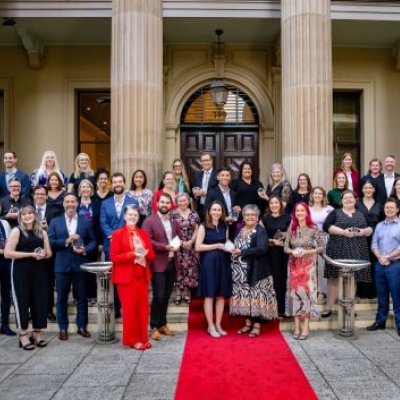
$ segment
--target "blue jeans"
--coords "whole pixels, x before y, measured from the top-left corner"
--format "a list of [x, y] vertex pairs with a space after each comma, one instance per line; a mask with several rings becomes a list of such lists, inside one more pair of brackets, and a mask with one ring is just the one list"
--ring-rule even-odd
[[74, 270], [69, 272], [63, 273], [56, 272], [57, 309], [57, 320], [60, 330], [68, 330], [69, 321], [68, 318], [68, 296], [72, 283], [77, 302], [77, 313], [76, 322], [78, 329], [86, 329], [88, 321], [88, 305], [85, 290], [85, 272], [83, 271], [75, 272]]
[[393, 309], [395, 317], [395, 323], [398, 328], [400, 327], [400, 260], [392, 263], [388, 266], [383, 266], [377, 261], [375, 265], [375, 275], [378, 304], [378, 308], [376, 318], [376, 323], [379, 325], [385, 325], [389, 311], [389, 295], [391, 295], [393, 304]]

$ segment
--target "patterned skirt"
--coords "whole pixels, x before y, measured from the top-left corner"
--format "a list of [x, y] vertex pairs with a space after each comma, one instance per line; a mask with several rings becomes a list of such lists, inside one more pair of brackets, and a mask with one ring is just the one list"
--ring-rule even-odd
[[271, 276], [257, 282], [254, 286], [250, 287], [247, 281], [247, 264], [239, 257], [233, 257], [232, 266], [233, 289], [230, 301], [230, 314], [234, 316], [243, 316], [253, 318], [260, 318], [264, 320], [269, 320], [276, 319], [278, 316], [276, 295], [273, 285], [273, 280]]
[[296, 316], [309, 317], [318, 316], [317, 303], [317, 284], [316, 261], [316, 256], [306, 256], [299, 259], [290, 255], [288, 265], [288, 278], [286, 302], [286, 316]]

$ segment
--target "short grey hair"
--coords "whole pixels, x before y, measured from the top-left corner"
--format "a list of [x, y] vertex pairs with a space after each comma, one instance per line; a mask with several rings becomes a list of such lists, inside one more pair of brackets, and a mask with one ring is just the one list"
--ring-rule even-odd
[[253, 204], [247, 204], [247, 205], [243, 207], [242, 211], [242, 215], [244, 218], [247, 211], [252, 211], [256, 213], [258, 218], [260, 214], [260, 212], [259, 207], [257, 205]]
[[190, 205], [190, 196], [185, 192], [181, 192], [183, 193], [178, 193], [175, 197], [175, 202], [177, 203], [178, 201], [181, 197], [185, 197]]

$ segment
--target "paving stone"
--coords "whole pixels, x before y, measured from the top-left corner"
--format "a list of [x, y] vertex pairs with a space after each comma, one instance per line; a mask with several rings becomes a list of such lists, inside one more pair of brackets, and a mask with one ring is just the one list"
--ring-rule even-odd
[[[120, 358], [114, 358], [107, 356], [102, 357], [96, 356], [88, 356], [77, 368], [66, 382], [65, 386], [102, 386], [113, 385], [115, 386], [126, 385], [130, 379], [133, 372], [137, 366], [136, 362], [124, 360]], [[132, 360], [136, 360], [135, 356], [132, 354]]]
[[124, 396], [124, 400], [172, 400], [174, 397], [177, 380], [177, 374], [146, 374], [136, 373], [127, 388]]
[[181, 365], [182, 354], [178, 353], [168, 354], [159, 354], [155, 353], [147, 352], [142, 357], [135, 372], [139, 374], [148, 373], [162, 373], [166, 372], [171, 373], [178, 373]]
[[118, 400], [122, 399], [125, 390], [125, 386], [113, 386], [109, 386], [87, 387], [77, 387], [63, 386], [56, 394], [51, 400]]
[[[0, 382], [1, 382], [6, 379], [9, 375], [19, 367], [19, 364], [0, 364]], [[1, 399], [1, 395], [0, 397]]]
[[399, 387], [387, 379], [383, 378], [375, 378], [361, 383], [359, 380], [349, 381], [336, 381], [331, 383], [332, 388], [339, 399], [350, 400], [374, 400], [378, 399], [391, 400], [399, 400], [400, 396], [400, 392]]
[[392, 336], [381, 331], [371, 332], [365, 331], [364, 333], [359, 335], [357, 340], [352, 341], [352, 345], [361, 350], [368, 349], [394, 349], [399, 348], [400, 344], [399, 341]]
[[17, 347], [14, 342], [12, 347], [6, 348], [4, 347], [0, 348], [0, 364], [21, 364], [25, 362], [32, 357], [41, 351], [38, 348], [33, 351], [25, 351]]
[[37, 375], [37, 374], [54, 375], [70, 375], [79, 364], [83, 358], [83, 355], [79, 354], [69, 353], [70, 354], [61, 353], [57, 355], [50, 355], [43, 351], [38, 356], [33, 357], [21, 366], [16, 372], [16, 374]]
[[1, 400], [44, 400], [51, 399], [53, 395], [57, 392], [62, 385], [66, 377], [59, 375], [11, 375], [8, 379], [0, 384]]

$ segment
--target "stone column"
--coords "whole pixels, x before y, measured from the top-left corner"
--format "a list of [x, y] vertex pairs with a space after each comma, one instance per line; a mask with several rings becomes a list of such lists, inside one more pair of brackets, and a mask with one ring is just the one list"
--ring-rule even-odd
[[327, 0], [282, 0], [281, 32], [282, 56], [282, 156], [283, 164], [292, 182], [295, 182], [299, 173], [305, 172], [310, 174], [313, 185], [321, 185], [327, 189], [332, 187], [333, 155], [332, 109], [332, 60], [331, 25], [330, 10], [331, 2]]
[[112, 29], [111, 102], [111, 163], [113, 171], [120, 171], [124, 173], [129, 181], [133, 171], [138, 168], [143, 169], [148, 177], [148, 186], [153, 189], [160, 178], [162, 163], [162, 149], [164, 128], [163, 123], [163, 51], [162, 0], [113, 0]]

